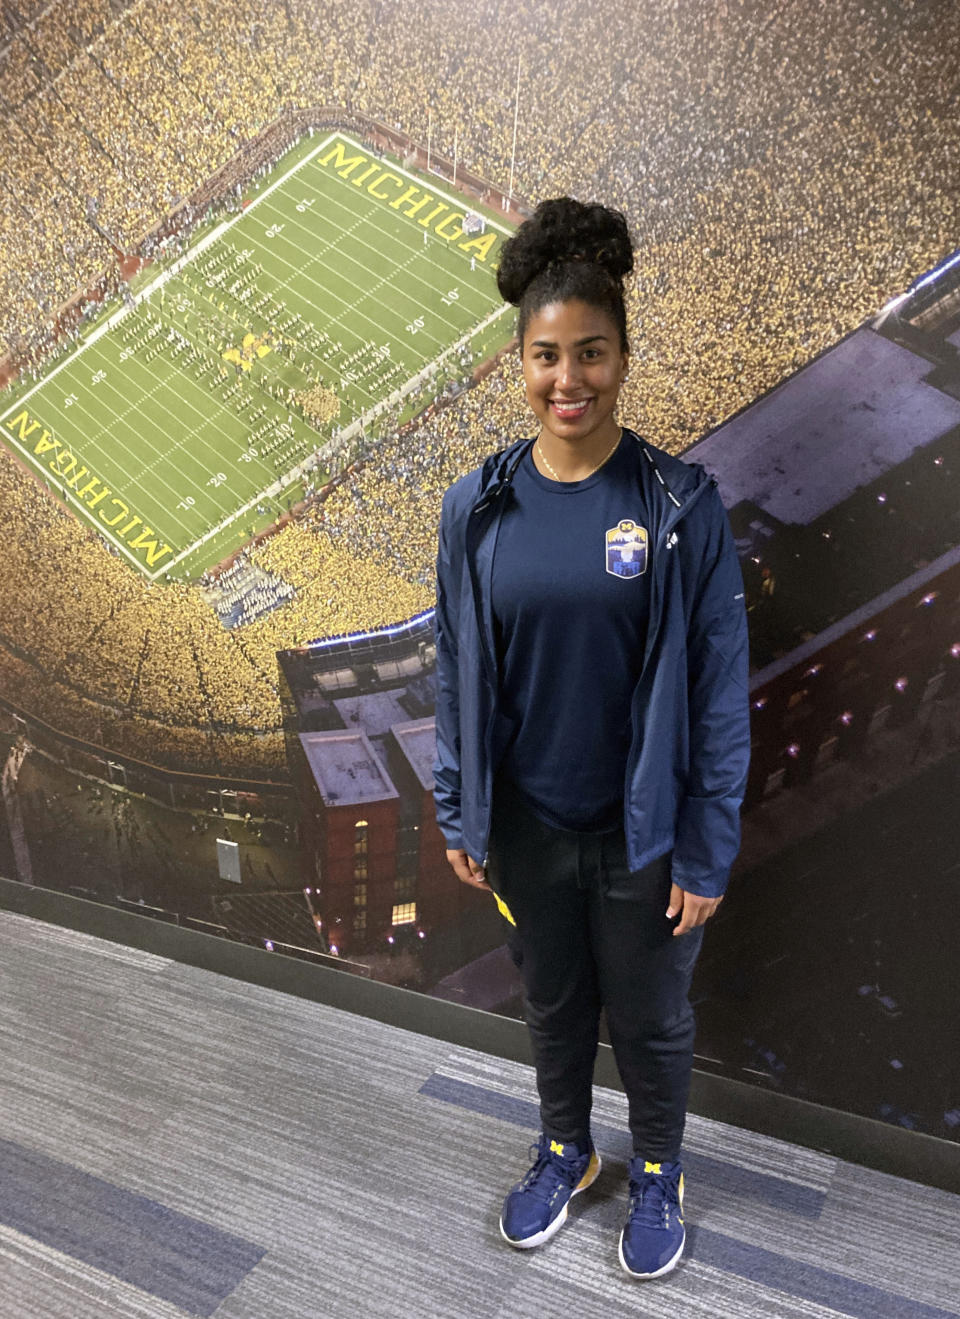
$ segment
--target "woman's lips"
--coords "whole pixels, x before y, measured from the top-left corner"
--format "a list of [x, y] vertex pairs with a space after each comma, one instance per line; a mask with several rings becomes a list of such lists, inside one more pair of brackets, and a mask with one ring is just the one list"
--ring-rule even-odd
[[578, 419], [584, 414], [592, 399], [582, 400], [577, 407], [564, 406], [564, 407], [559, 406], [556, 400], [551, 399], [549, 402], [551, 408], [558, 417], [569, 419]]

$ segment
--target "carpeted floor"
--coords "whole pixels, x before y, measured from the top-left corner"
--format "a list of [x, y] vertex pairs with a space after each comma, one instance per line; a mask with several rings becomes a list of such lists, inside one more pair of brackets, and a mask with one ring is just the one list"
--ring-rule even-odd
[[0, 1314], [5, 1319], [97, 1319], [196, 1315], [251, 1319], [521, 1319], [564, 1313], [587, 1319], [640, 1315], [897, 1319], [960, 1316], [960, 1197], [864, 1169], [806, 1149], [691, 1115], [684, 1148], [688, 1242], [681, 1266], [662, 1280], [640, 1284], [623, 1275], [616, 1256], [630, 1150], [623, 1095], [596, 1088], [593, 1132], [605, 1166], [597, 1183], [574, 1202], [565, 1229], [538, 1251], [513, 1251], [499, 1236], [501, 1198], [528, 1165], [528, 1148], [538, 1132], [532, 1069], [14, 914], [0, 912]]

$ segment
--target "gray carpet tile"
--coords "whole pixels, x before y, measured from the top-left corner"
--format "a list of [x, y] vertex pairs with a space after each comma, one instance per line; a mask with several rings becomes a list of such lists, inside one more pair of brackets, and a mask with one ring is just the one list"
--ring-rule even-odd
[[70, 1162], [0, 1138], [0, 1220], [7, 1228], [159, 1297], [203, 1315], [211, 1315], [266, 1252], [261, 1248], [156, 1201], [74, 1167]]
[[539, 1251], [514, 1251], [499, 1236], [501, 1197], [524, 1171], [539, 1126], [532, 1069], [317, 1004], [0, 911], [0, 1314], [5, 1319], [177, 1319], [189, 1314], [241, 1319], [520, 1319], [563, 1311], [587, 1319], [672, 1312], [686, 1316], [955, 1319], [960, 1315], [960, 1197], [870, 1171], [782, 1141], [691, 1115], [684, 1140], [688, 1245], [679, 1269], [664, 1279], [641, 1285], [622, 1274], [615, 1249], [625, 1208], [630, 1147], [623, 1094], [596, 1087], [592, 1125], [604, 1165], [599, 1181], [573, 1203], [565, 1230]]

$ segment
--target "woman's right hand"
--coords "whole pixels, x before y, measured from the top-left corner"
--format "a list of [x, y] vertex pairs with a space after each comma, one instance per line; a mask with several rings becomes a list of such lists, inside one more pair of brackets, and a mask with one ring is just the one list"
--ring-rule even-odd
[[460, 881], [490, 892], [490, 884], [486, 880], [483, 866], [478, 863], [463, 849], [446, 849], [446, 857]]

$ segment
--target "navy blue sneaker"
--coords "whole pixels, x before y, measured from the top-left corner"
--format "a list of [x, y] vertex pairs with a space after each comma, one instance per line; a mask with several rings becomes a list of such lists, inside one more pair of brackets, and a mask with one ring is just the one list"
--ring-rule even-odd
[[582, 1151], [575, 1143], [550, 1140], [541, 1132], [537, 1143], [530, 1145], [530, 1155], [536, 1160], [520, 1182], [515, 1185], [505, 1198], [500, 1221], [500, 1230], [505, 1240], [517, 1248], [532, 1248], [548, 1240], [566, 1221], [570, 1199], [595, 1181], [601, 1169], [600, 1158], [592, 1142]]
[[619, 1240], [619, 1258], [624, 1271], [634, 1278], [647, 1279], [658, 1277], [672, 1270], [681, 1256], [685, 1241], [684, 1221], [682, 1216], [683, 1176], [680, 1162], [649, 1162], [642, 1156], [634, 1156], [629, 1164], [630, 1186], [629, 1210]]

